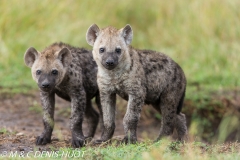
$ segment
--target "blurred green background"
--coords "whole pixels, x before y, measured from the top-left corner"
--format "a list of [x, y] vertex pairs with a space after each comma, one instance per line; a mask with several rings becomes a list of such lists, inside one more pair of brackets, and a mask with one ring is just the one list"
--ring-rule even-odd
[[[92, 48], [86, 43], [85, 36], [86, 32], [89, 26], [95, 23], [102, 28], [111, 25], [117, 28], [121, 28], [128, 24], [132, 26], [134, 32], [134, 36], [132, 44], [135, 48], [146, 49], [150, 49], [160, 51], [168, 55], [178, 62], [185, 72], [188, 82], [186, 100], [192, 100], [185, 103], [191, 108], [185, 111], [195, 120], [193, 124], [199, 129], [203, 125], [211, 130], [211, 119], [216, 119], [216, 115], [211, 116], [208, 114], [203, 117], [204, 113], [210, 113], [211, 109], [218, 112], [220, 105], [218, 100], [215, 104], [209, 97], [213, 94], [227, 90], [234, 90], [239, 89], [240, 83], [240, 8], [240, 0], [174, 0], [170, 1], [152, 0], [138, 0], [134, 1], [126, 0], [50, 0], [43, 0], [39, 1], [35, 0], [0, 0], [0, 89], [14, 89], [19, 92], [38, 88], [31, 76], [30, 69], [24, 65], [23, 56], [26, 50], [32, 46], [40, 51], [52, 43], [61, 41], [79, 47]], [[224, 122], [222, 129], [227, 130], [227, 126], [232, 123], [231, 119]], [[198, 134], [204, 133], [205, 129], [193, 131], [193, 133]], [[235, 116], [234, 122], [236, 122], [234, 126], [239, 126], [238, 117]], [[226, 115], [231, 117], [236, 112]], [[215, 114], [222, 114], [226, 112], [223, 111]], [[228, 92], [224, 94], [228, 97]], [[198, 114], [201, 110], [203, 114]]]
[[98, 24], [101, 28], [111, 25], [117, 28], [123, 28], [127, 23], [133, 27], [134, 33], [133, 46], [137, 48], [143, 48], [155, 50], [163, 52], [167, 54], [180, 64], [186, 73], [189, 85], [197, 84], [203, 86], [208, 86], [215, 89], [219, 89], [240, 86], [239, 64], [240, 60], [240, 0], [205, 0], [201, 1], [187, 0], [160, 1], [158, 0], [140, 0], [136, 1], [122, 0], [99, 0], [95, 1], [81, 0], [76, 1], [72, 0], [62, 1], [64, 0], [43, 0], [39, 1], [29, 0], [17, 1], [19, 0], [0, 0], [0, 83], [1, 87], [37, 87], [31, 78], [30, 71], [24, 64], [23, 60], [23, 56], [28, 47], [32, 46], [41, 51], [47, 46], [54, 42], [62, 41], [69, 44], [82, 47], [91, 48], [86, 42], [85, 37], [86, 32], [89, 26], [94, 23]]

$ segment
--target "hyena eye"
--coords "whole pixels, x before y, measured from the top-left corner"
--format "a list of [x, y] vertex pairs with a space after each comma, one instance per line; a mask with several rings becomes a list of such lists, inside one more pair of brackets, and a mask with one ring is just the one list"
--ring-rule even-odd
[[52, 74], [54, 75], [57, 75], [58, 73], [58, 71], [56, 70], [52, 70]]
[[100, 48], [99, 51], [101, 53], [102, 53], [106, 50], [104, 48]]
[[116, 53], [120, 54], [121, 53], [121, 49], [120, 48], [116, 48], [115, 51]]
[[36, 73], [36, 75], [40, 75], [41, 74], [41, 70], [37, 70]]

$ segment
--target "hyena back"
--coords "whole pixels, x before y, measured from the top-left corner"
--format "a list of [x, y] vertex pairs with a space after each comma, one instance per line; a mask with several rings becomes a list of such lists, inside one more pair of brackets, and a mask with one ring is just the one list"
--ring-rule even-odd
[[149, 50], [140, 50], [132, 48], [130, 45], [133, 35], [132, 27], [129, 25], [119, 30], [113, 27], [108, 27], [100, 30], [97, 25], [94, 24], [88, 29], [86, 37], [88, 43], [93, 46], [93, 56], [98, 66], [98, 76], [97, 80], [99, 88], [101, 101], [103, 112], [104, 130], [100, 142], [105, 141], [111, 138], [114, 132], [115, 126], [115, 116], [116, 94], [129, 101], [128, 102], [127, 110], [123, 120], [125, 135], [123, 141], [134, 143], [137, 141], [136, 129], [142, 107], [145, 104], [150, 104], [158, 111], [162, 114], [162, 118], [160, 132], [157, 141], [164, 136], [171, 135], [175, 127], [178, 134], [178, 139], [182, 140], [187, 131], [185, 115], [181, 111], [184, 99], [186, 87], [186, 79], [181, 67], [165, 54]]
[[72, 147], [79, 147], [83, 146], [84, 140], [85, 138], [82, 131], [82, 126], [83, 116], [85, 115], [89, 123], [88, 137], [93, 137], [99, 120], [99, 115], [92, 106], [91, 101], [92, 98], [96, 97], [96, 101], [101, 114], [101, 109], [98, 88], [96, 79], [97, 77], [97, 66], [93, 59], [91, 52], [82, 48], [78, 48], [59, 42], [61, 43], [54, 43], [41, 52], [39, 52], [31, 46], [24, 55], [25, 64], [31, 68], [32, 77], [37, 83], [40, 90], [40, 96], [43, 109], [43, 116], [44, 130], [38, 138], [37, 136], [36, 145], [44, 145], [51, 142], [51, 137], [54, 125], [55, 94], [64, 99], [71, 102], [71, 120], [72, 142]]

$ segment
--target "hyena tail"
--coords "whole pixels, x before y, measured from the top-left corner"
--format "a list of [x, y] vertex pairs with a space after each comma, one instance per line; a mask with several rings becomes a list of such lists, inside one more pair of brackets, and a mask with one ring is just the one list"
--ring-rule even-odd
[[184, 89], [184, 91], [179, 102], [177, 109], [177, 114], [179, 114], [181, 112], [184, 100], [185, 96], [185, 90], [187, 89]]

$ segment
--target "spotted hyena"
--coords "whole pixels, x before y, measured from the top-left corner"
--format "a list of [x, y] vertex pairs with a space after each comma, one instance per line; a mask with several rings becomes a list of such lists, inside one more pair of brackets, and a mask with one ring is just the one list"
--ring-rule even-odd
[[96, 97], [96, 102], [99, 109], [101, 109], [100, 104], [98, 88], [96, 79], [97, 77], [97, 65], [93, 59], [91, 51], [85, 50], [87, 49], [73, 47], [67, 44], [61, 43], [54, 43], [41, 52], [39, 52], [32, 47], [27, 50], [24, 56], [25, 64], [31, 68], [32, 77], [37, 83], [40, 90], [40, 96], [43, 109], [43, 116], [44, 130], [40, 136], [36, 140], [36, 145], [44, 145], [51, 142], [51, 137], [54, 125], [55, 94], [64, 99], [71, 102], [71, 120], [72, 142], [72, 147], [79, 147], [83, 146], [84, 140], [85, 138], [82, 131], [83, 116], [85, 115], [89, 123], [88, 137], [93, 137], [98, 123], [99, 115], [92, 106], [91, 101], [92, 98]]
[[135, 49], [130, 46], [133, 36], [133, 32], [131, 26], [127, 25], [123, 28], [119, 30], [113, 27], [109, 27], [101, 29], [95, 24], [88, 29], [86, 36], [86, 40], [93, 48], [93, 57], [98, 66], [98, 71], [97, 80], [99, 88], [103, 113], [104, 131], [101, 138], [98, 142], [106, 141], [112, 137], [115, 127], [115, 116], [116, 94], [128, 101], [127, 110], [123, 120], [125, 135], [123, 142], [128, 142], [135, 143], [137, 140], [136, 130], [142, 107], [145, 104], [150, 104], [158, 111], [162, 114], [162, 118], [160, 132], [157, 141], [164, 136], [170, 135], [173, 133], [174, 127], [177, 131], [179, 140], [182, 140], [187, 131], [185, 115], [181, 111], [184, 99], [186, 87], [186, 79], [183, 71], [179, 65], [166, 55], [157, 51]]

